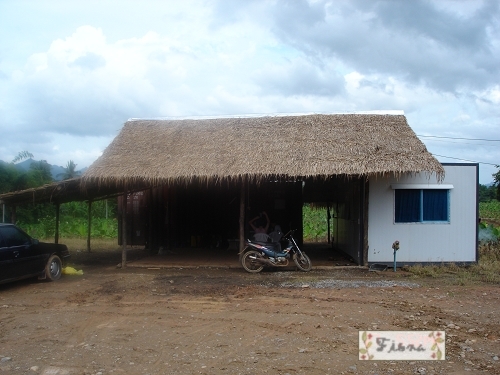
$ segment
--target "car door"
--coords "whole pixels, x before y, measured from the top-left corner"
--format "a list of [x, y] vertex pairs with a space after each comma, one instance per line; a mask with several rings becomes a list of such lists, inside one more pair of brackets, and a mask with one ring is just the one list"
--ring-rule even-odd
[[13, 253], [11, 249], [7, 247], [3, 239], [2, 233], [4, 228], [0, 226], [0, 281], [7, 280], [13, 278], [12, 274], [13, 258]]
[[42, 270], [40, 267], [40, 261], [36, 246], [33, 246], [31, 237], [15, 226], [6, 226], [2, 228], [3, 244], [12, 260], [10, 272], [10, 278], [18, 278], [30, 275], [34, 275]]

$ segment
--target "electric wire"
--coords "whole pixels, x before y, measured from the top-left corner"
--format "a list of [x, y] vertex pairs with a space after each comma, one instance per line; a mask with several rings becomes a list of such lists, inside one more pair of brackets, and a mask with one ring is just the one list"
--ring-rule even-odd
[[441, 155], [436, 154], [432, 153], [433, 156], [447, 158], [451, 159], [460, 160], [466, 162], [476, 163], [490, 165], [494, 166], [498, 166], [498, 164], [491, 163], [485, 162], [476, 161], [472, 160], [468, 160], [466, 159], [453, 157]]
[[[430, 135], [417, 135], [418, 137], [431, 138], [443, 139], [462, 140], [474, 141], [493, 142], [500, 142], [500, 140], [494, 139], [475, 138], [457, 137], [436, 136]], [[494, 166], [498, 168], [499, 164], [470, 160], [454, 157], [435, 154], [431, 153], [433, 156], [438, 157], [459, 160], [464, 162], [468, 162]], [[481, 146], [492, 146], [494, 145], [489, 145], [475, 144]], [[460, 142], [449, 142], [452, 143], [458, 143]], [[470, 144], [469, 142], [465, 144]]]
[[435, 138], [449, 139], [462, 140], [479, 141], [496, 142], [500, 142], [500, 140], [494, 139], [473, 138], [457, 137], [448, 137], [442, 136], [424, 135], [417, 135], [418, 137]]
[[450, 144], [471, 145], [489, 147], [498, 147], [498, 145], [493, 143], [485, 144], [487, 143], [477, 143], [458, 141], [453, 141], [441, 139], [428, 139], [430, 140], [425, 140], [425, 142], [439, 142], [449, 144]]

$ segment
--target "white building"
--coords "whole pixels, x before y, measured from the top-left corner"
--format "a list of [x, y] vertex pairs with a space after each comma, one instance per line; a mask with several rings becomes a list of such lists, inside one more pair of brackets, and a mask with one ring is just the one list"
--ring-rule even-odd
[[406, 175], [397, 179], [393, 177], [378, 178], [370, 181], [369, 196], [368, 231], [368, 242], [367, 257], [369, 263], [393, 263], [392, 243], [398, 239], [400, 247], [396, 254], [397, 264], [432, 263], [452, 262], [461, 263], [477, 262], [478, 214], [478, 164], [443, 164], [446, 173], [443, 181], [439, 182], [434, 178], [424, 174]]

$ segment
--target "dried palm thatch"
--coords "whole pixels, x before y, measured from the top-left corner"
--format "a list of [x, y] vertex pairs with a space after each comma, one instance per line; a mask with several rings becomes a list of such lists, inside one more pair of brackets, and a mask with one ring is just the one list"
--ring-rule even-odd
[[439, 180], [444, 176], [444, 170], [440, 163], [431, 155], [409, 126], [404, 115], [352, 114], [318, 115], [309, 115], [202, 119], [170, 120], [131, 120], [125, 123], [124, 127], [98, 160], [91, 165], [82, 177], [83, 185], [97, 184], [162, 184], [200, 182], [215, 182], [245, 179], [257, 181], [269, 178], [326, 178], [333, 175], [364, 176], [425, 172], [436, 175]]

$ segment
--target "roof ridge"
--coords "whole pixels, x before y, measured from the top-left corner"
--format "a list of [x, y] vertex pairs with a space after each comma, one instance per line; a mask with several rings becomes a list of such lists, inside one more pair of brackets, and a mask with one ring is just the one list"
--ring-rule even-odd
[[146, 117], [144, 118], [129, 118], [126, 122], [134, 121], [157, 120], [183, 120], [212, 119], [235, 118], [249, 118], [272, 117], [277, 117], [321, 115], [360, 115], [358, 114], [367, 115], [404, 115], [404, 110], [370, 110], [366, 111], [351, 111], [329, 112], [314, 112], [292, 113], [263, 113], [245, 114], [223, 115], [203, 115], [181, 116]]

